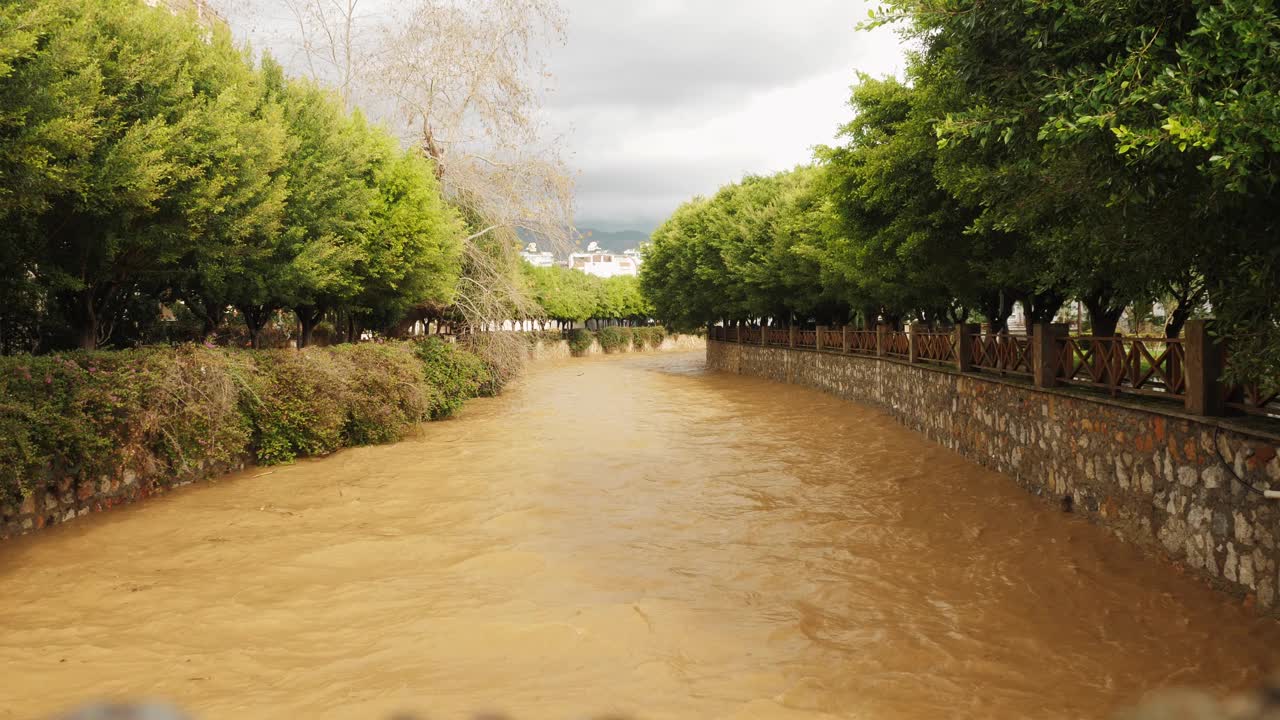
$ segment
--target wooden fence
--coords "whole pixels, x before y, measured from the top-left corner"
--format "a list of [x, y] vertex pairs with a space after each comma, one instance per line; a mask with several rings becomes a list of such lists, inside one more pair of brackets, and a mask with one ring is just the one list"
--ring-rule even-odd
[[1105, 392], [1111, 396], [1134, 395], [1181, 403], [1188, 412], [1200, 415], [1219, 415], [1234, 412], [1280, 417], [1280, 392], [1265, 392], [1250, 386], [1228, 386], [1219, 381], [1228, 359], [1208, 333], [1206, 320], [1189, 321], [1184, 338], [1126, 336], [1104, 337], [1069, 336], [1066, 326], [1054, 324], [1035, 325], [1031, 335], [981, 333], [976, 325], [962, 325], [949, 332], [930, 331], [922, 325], [913, 325], [905, 332], [882, 326], [874, 330], [820, 326], [813, 330], [775, 327], [756, 329], [710, 326], [709, 337], [713, 340], [878, 357], [893, 361], [947, 367], [957, 372], [1030, 380], [1036, 387], [1077, 386]]

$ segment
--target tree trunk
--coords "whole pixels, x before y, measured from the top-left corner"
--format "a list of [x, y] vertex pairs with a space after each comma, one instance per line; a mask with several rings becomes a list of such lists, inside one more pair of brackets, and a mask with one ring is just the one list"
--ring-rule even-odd
[[89, 315], [81, 319], [79, 330], [78, 345], [81, 349], [88, 350], [95, 350], [97, 347], [97, 341], [99, 328], [97, 319], [95, 315]]
[[1092, 333], [1093, 337], [1114, 337], [1121, 317], [1126, 308], [1122, 305], [1117, 308], [1114, 304], [1114, 298], [1105, 298], [1101, 295], [1081, 298], [1089, 312], [1092, 326]]
[[203, 328], [203, 334], [206, 339], [215, 334], [221, 317], [221, 308], [210, 302], [203, 303], [201, 315]]
[[995, 291], [981, 294], [979, 301], [979, 311], [987, 320], [993, 334], [1001, 334], [1007, 330], [1008, 319], [1012, 312], [1012, 304], [1009, 300], [1009, 295], [1003, 291]]
[[1166, 338], [1175, 338], [1179, 336], [1186, 322], [1197, 308], [1204, 303], [1206, 289], [1204, 283], [1196, 279], [1194, 275], [1189, 274], [1180, 281], [1173, 283], [1173, 296], [1177, 303], [1172, 311], [1168, 311], [1164, 330]]
[[1056, 291], [1049, 291], [1045, 292], [1028, 292], [1017, 297], [1018, 301], [1022, 303], [1026, 316], [1026, 334], [1030, 335], [1035, 324], [1052, 322], [1058, 311], [1065, 301], [1064, 297]]
[[74, 318], [77, 328], [77, 346], [85, 350], [97, 350], [101, 327], [100, 310], [97, 301], [95, 289], [91, 287], [87, 287], [74, 294]]
[[260, 349], [260, 334], [270, 315], [272, 309], [265, 306], [238, 306], [243, 317], [250, 334], [251, 349]]
[[221, 318], [221, 314], [225, 304], [221, 305], [207, 298], [201, 293], [187, 293], [180, 296], [183, 301], [201, 321], [203, 338], [207, 338], [214, 334]]
[[316, 306], [300, 306], [293, 309], [300, 324], [300, 333], [297, 346], [300, 349], [310, 346], [312, 342], [314, 329], [323, 316], [323, 310]]
[[1164, 329], [1165, 337], [1170, 339], [1179, 337], [1186, 322], [1190, 318], [1192, 310], [1189, 304], [1184, 301], [1180, 301], [1176, 308], [1168, 314]]

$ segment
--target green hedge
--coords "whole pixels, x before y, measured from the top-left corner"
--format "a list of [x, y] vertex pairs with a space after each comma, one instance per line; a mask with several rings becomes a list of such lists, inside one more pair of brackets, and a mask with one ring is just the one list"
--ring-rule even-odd
[[651, 349], [656, 349], [661, 346], [666, 337], [666, 331], [664, 327], [660, 326], [651, 326], [649, 327], [637, 327], [632, 330], [633, 340], [634, 346], [636, 350]]
[[405, 437], [418, 422], [447, 416], [490, 381], [483, 361], [465, 349], [433, 338], [418, 342], [348, 345], [292, 351], [245, 351], [190, 345], [109, 352], [76, 352], [56, 355], [0, 357], [0, 503], [18, 502], [50, 480], [66, 477], [94, 478], [127, 470], [175, 479], [252, 453], [263, 464], [289, 462], [298, 457], [326, 454], [341, 447], [388, 442]]
[[[188, 345], [130, 350], [0, 357], [0, 504], [19, 502], [49, 481], [69, 477], [90, 479], [127, 470], [175, 480], [217, 464], [229, 463], [250, 453], [262, 464], [287, 463], [299, 457], [324, 455], [342, 447], [390, 442], [405, 437], [419, 421], [448, 417], [470, 398], [495, 392], [517, 369], [498, 337], [459, 346], [430, 336], [419, 341], [255, 351]], [[660, 345], [666, 332], [660, 328], [605, 328], [598, 334], [607, 352]], [[597, 335], [581, 328], [569, 334], [569, 347], [576, 357], [586, 354]]]
[[425, 367], [428, 382], [438, 393], [431, 403], [430, 418], [435, 419], [446, 417], [459, 409], [466, 400], [487, 393], [492, 382], [492, 374], [482, 358], [465, 349], [436, 337], [429, 336], [415, 344], [416, 354]]
[[631, 349], [633, 338], [631, 329], [626, 327], [609, 326], [597, 331], [597, 337], [603, 351], [610, 354], [627, 351]]
[[568, 335], [568, 343], [570, 351], [572, 355], [578, 357], [586, 355], [589, 351], [595, 336], [591, 331], [584, 329], [572, 329]]

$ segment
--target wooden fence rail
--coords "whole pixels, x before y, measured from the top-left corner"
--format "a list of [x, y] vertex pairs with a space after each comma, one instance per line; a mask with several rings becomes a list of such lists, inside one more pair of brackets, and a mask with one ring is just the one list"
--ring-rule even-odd
[[911, 354], [911, 345], [908, 333], [899, 331], [888, 331], [886, 335], [884, 354], [891, 357], [904, 358], [910, 358]]
[[1219, 415], [1232, 411], [1280, 418], [1280, 392], [1265, 391], [1253, 386], [1224, 385], [1219, 379], [1228, 360], [1207, 329], [1207, 320], [1190, 320], [1184, 338], [1139, 337], [1072, 337], [1064, 325], [1035, 324], [1030, 335], [981, 333], [976, 325], [962, 325], [946, 333], [915, 324], [903, 332], [883, 326], [876, 329], [767, 327], [761, 328], [710, 326], [708, 336], [713, 340], [878, 357], [893, 361], [953, 368], [957, 372], [1030, 380], [1036, 387], [1077, 386], [1104, 391], [1112, 396], [1135, 395], [1182, 403], [1188, 412], [1200, 415]]
[[1130, 337], [1067, 337], [1058, 342], [1057, 377], [1062, 383], [1092, 386], [1108, 390], [1111, 394], [1126, 393], [1182, 397], [1185, 393], [1185, 352], [1181, 339]]
[[1031, 377], [1033, 364], [1031, 339], [1025, 336], [998, 334], [975, 334], [969, 344], [971, 349], [970, 360], [972, 369], [1003, 375]]
[[876, 355], [878, 352], [878, 335], [876, 330], [850, 330], [847, 331], [849, 338], [849, 352], [863, 354]]
[[957, 335], [953, 333], [929, 332], [920, 332], [915, 334], [916, 348], [915, 356], [918, 361], [945, 364], [955, 364], [956, 356]]

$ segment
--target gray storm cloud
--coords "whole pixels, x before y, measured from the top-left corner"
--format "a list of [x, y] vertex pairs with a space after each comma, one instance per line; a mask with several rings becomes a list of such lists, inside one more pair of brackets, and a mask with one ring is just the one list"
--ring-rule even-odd
[[810, 160], [813, 145], [831, 142], [838, 125], [849, 118], [844, 104], [857, 70], [879, 76], [898, 72], [903, 64], [901, 45], [890, 30], [858, 31], [855, 26], [868, 15], [866, 3], [818, 0], [785, 3], [752, 0], [744, 2], [673, 1], [650, 3], [571, 1], [565, 3], [570, 19], [568, 44], [550, 56], [556, 86], [546, 105], [550, 125], [566, 133], [578, 177], [578, 223], [592, 227], [651, 229], [684, 200], [696, 194], [708, 194], [745, 173], [770, 173]]
[[[549, 77], [542, 118], [551, 134], [562, 137], [577, 182], [576, 205], [579, 226], [650, 231], [682, 201], [697, 194], [707, 194], [747, 173], [768, 174], [810, 161], [813, 146], [831, 142], [838, 126], [850, 117], [845, 102], [858, 70], [876, 76], [899, 73], [903, 65], [903, 50], [892, 30], [857, 31], [871, 4], [861, 0], [561, 0], [569, 21], [567, 45], [547, 49]], [[294, 24], [284, 0], [220, 0], [232, 9], [232, 26], [258, 49], [267, 48], [302, 73]], [[394, 0], [363, 0], [360, 15], [378, 21], [394, 16], [398, 5]]]

